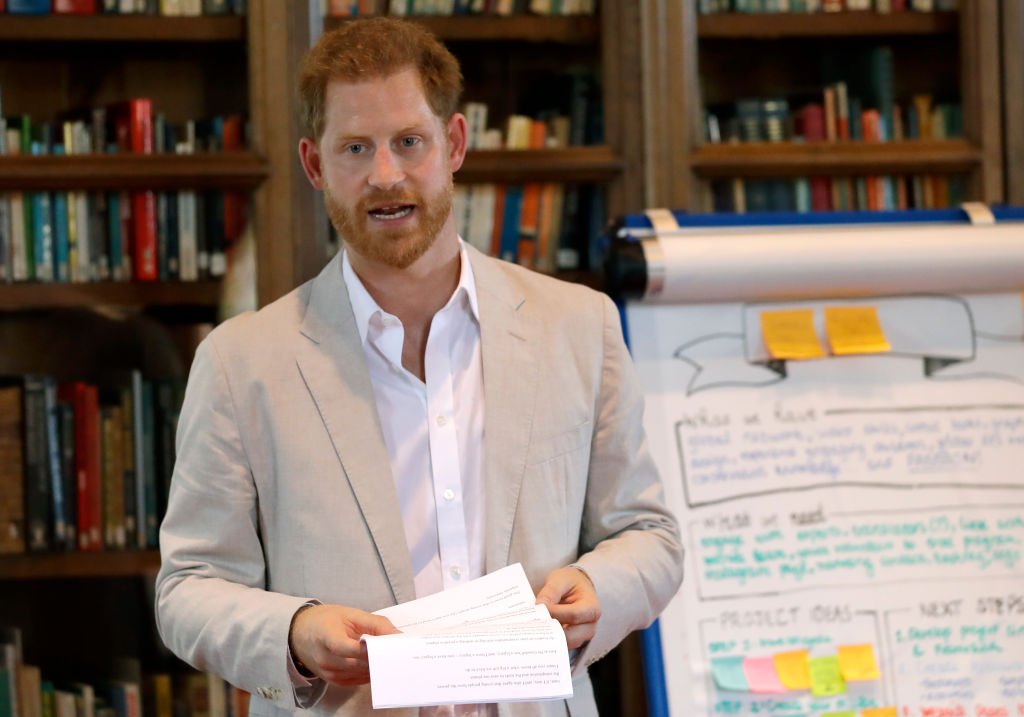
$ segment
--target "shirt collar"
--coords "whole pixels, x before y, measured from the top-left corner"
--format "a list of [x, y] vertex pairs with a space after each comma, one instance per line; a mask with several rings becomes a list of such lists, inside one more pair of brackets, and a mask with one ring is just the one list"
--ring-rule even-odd
[[[347, 251], [343, 247], [342, 268], [343, 278], [353, 311], [362, 344], [366, 343], [371, 320], [378, 315], [384, 316], [388, 314], [377, 304], [355, 272], [351, 265]], [[471, 315], [479, 322], [479, 313], [475, 280], [464, 241], [460, 237], [460, 271], [459, 282], [442, 311], [452, 305], [459, 296], [464, 296]]]

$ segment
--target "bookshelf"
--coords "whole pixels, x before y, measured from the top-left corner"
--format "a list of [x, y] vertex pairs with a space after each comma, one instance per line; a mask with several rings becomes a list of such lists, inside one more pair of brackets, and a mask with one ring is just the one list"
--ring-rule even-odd
[[155, 550], [87, 553], [69, 553], [31, 554], [0, 556], [0, 581], [62, 580], [88, 578], [119, 578], [134, 577], [153, 578], [159, 569], [160, 559], [159, 552]]
[[[696, 4], [651, 0], [645, 3], [643, 44], [649, 48], [644, 59], [644, 86], [650, 98], [647, 139], [647, 205], [680, 207], [698, 211], [709, 209], [710, 181], [731, 178], [792, 177], [815, 173], [831, 176], [863, 174], [867, 170], [905, 175], [958, 173], [966, 176], [965, 198], [999, 203], [1004, 197], [1004, 164], [1000, 113], [999, 0], [962, 1], [958, 12], [881, 14], [876, 12], [747, 14], [738, 13], [698, 14]], [[821, 86], [819, 63], [824, 55], [852, 57], [875, 44], [892, 48], [897, 97], [925, 91], [940, 96], [943, 89], [956, 86], [963, 117], [963, 138], [944, 140], [713, 144], [705, 141], [704, 108], [744, 97], [800, 95]]]
[[[178, 189], [242, 191], [250, 197], [259, 304], [267, 304], [320, 271], [333, 248], [326, 239], [326, 217], [297, 160], [296, 147], [302, 131], [296, 107], [281, 98], [293, 98], [298, 65], [315, 32], [319, 2], [248, 1], [247, 17], [172, 18], [143, 16], [21, 17], [0, 14], [0, 77], [5, 113], [50, 117], [63, 110], [138, 96], [153, 97], [154, 107], [174, 119], [245, 110], [250, 122], [248, 150], [228, 154], [40, 157], [0, 157], [0, 191]], [[642, 209], [644, 192], [640, 43], [641, 7], [632, 0], [605, 0], [595, 17], [417, 18], [446, 40], [463, 62], [482, 61], [484, 70], [516, 81], [493, 88], [490, 100], [505, 113], [512, 111], [530, 87], [517, 80], [578, 63], [597, 69], [604, 115], [604, 142], [597, 145], [537, 150], [472, 152], [457, 177], [458, 182], [554, 181], [601, 185], [607, 189], [606, 217]], [[178, 371], [187, 369], [195, 343], [215, 317], [223, 286], [218, 280], [197, 282], [0, 283], [0, 340], [15, 336], [24, 350], [21, 364], [8, 354], [3, 372], [40, 372], [83, 377], [117, 353], [148, 358], [157, 353]], [[118, 654], [139, 654], [163, 667], [169, 660], [152, 633], [151, 581], [160, 560], [155, 550], [106, 552], [31, 553], [0, 557], [0, 624], [22, 623], [27, 656], [61, 679], [92, 679], [87, 666], [97, 670]], [[174, 334], [156, 348], [144, 336], [125, 335], [125, 343], [148, 345], [101, 350], [87, 356], [89, 327], [72, 339], [77, 316], [64, 317], [52, 342], [40, 318], [51, 312], [74, 312], [84, 307], [158, 322]], [[635, 704], [641, 685], [636, 640], [623, 648], [624, 704]], [[88, 596], [53, 621], [62, 596], [81, 589]], [[600, 281], [595, 271], [566, 273], [568, 279], [598, 287]], [[57, 648], [74, 635], [72, 654], [65, 665]], [[619, 673], [605, 672], [607, 688], [619, 682]], [[618, 669], [614, 654], [600, 669]]]
[[[155, 190], [235, 191], [248, 197], [257, 264], [262, 268], [257, 289], [262, 304], [287, 292], [300, 280], [297, 248], [313, 224], [303, 212], [313, 201], [294, 179], [297, 120], [281, 110], [280, 98], [292, 96], [294, 68], [308, 38], [308, 15], [299, 3], [249, 0], [248, 16], [175, 17], [99, 15], [91, 16], [18, 16], [0, 13], [0, 88], [5, 116], [27, 114], [41, 121], [56, 119], [65, 111], [104, 105], [133, 97], [152, 97], [154, 108], [174, 121], [238, 112], [250, 117], [249, 146], [241, 151], [188, 155], [160, 154], [146, 155], [0, 156], [0, 192]], [[61, 380], [95, 380], [106, 372], [140, 367], [156, 378], [184, 377], [197, 341], [217, 318], [224, 288], [221, 279], [195, 281], [97, 281], [78, 283], [0, 282], [0, 374], [38, 373]], [[157, 550], [106, 550], [95, 552], [72, 551], [0, 555], [0, 624], [21, 627], [26, 662], [42, 666], [46, 678], [66, 681], [83, 680], [99, 684], [111, 675], [118, 657], [139, 657], [145, 669], [178, 672], [184, 667], [160, 646], [152, 620], [152, 582], [160, 563]], [[291, 194], [299, 198], [288, 205], [282, 200]], [[272, 242], [274, 236], [299, 238]], [[283, 36], [281, 26], [295, 28]]]

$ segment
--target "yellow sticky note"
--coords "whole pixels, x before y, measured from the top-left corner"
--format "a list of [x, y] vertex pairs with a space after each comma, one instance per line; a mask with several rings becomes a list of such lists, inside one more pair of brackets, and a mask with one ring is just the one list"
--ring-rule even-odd
[[898, 713], [896, 707], [882, 707], [880, 708], [869, 708], [861, 710], [861, 717], [897, 717]]
[[798, 650], [773, 654], [773, 660], [781, 683], [788, 690], [809, 690], [812, 686], [809, 668], [808, 650]]
[[824, 713], [820, 717], [856, 717], [856, 712], [851, 710], [852, 711], [843, 711]]
[[769, 354], [775, 359], [808, 359], [825, 357], [825, 353], [814, 326], [813, 309], [793, 309], [795, 310], [761, 311], [760, 318], [762, 333]]
[[838, 647], [838, 657], [841, 673], [846, 681], [855, 681], [876, 680], [881, 677], [871, 644], [859, 644], [857, 645], [844, 645]]
[[836, 656], [815, 657], [809, 660], [809, 668], [811, 679], [811, 693], [816, 696], [831, 696], [846, 693], [846, 685], [840, 670], [839, 661]]
[[877, 308], [873, 306], [833, 306], [825, 308], [825, 329], [833, 353], [837, 355], [883, 353], [891, 350], [891, 346], [887, 340], [878, 317]]

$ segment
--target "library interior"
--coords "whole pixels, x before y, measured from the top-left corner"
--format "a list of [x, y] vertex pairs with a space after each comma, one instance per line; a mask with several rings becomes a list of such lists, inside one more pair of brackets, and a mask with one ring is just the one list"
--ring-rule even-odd
[[[952, 213], [962, 206], [1024, 207], [1024, 2], [1014, 0], [0, 0], [0, 717], [247, 717], [250, 695], [217, 675], [193, 669], [164, 647], [153, 618], [160, 528], [174, 471], [178, 419], [195, 350], [216, 326], [241, 313], [263, 308], [317, 275], [342, 245], [320, 197], [305, 176], [296, 147], [305, 135], [295, 91], [302, 58], [322, 33], [370, 15], [400, 16], [434, 33], [460, 61], [468, 151], [455, 176], [453, 211], [460, 238], [485, 254], [600, 291], [613, 292], [607, 260], [624, 218], [657, 208], [738, 227], [775, 215], [795, 223]], [[704, 669], [700, 715], [805, 714], [960, 717], [959, 704], [978, 717], [1024, 715], [1024, 628], [1019, 559], [1024, 511], [1001, 518], [1006, 547], [1018, 555], [998, 616], [1018, 672], [992, 672], [1005, 701], [994, 698], [980, 666], [969, 680], [996, 705], [989, 710], [953, 694], [966, 688], [951, 677], [930, 708], [899, 711], [886, 699], [831, 704], [718, 699], [714, 691], [754, 692], [754, 667], [722, 662]], [[645, 637], [635, 632], [589, 669], [601, 715], [687, 714], [662, 703], [671, 668]], [[680, 523], [687, 562], [701, 528]], [[701, 569], [686, 562], [684, 584]], [[729, 629], [688, 623], [687, 631]]]

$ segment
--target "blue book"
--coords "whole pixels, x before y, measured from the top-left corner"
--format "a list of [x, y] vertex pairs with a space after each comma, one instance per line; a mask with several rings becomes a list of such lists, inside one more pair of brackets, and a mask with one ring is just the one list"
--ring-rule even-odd
[[60, 438], [56, 380], [50, 376], [43, 377], [46, 431], [47, 459], [49, 463], [51, 486], [53, 533], [54, 547], [65, 548], [67, 537], [67, 527], [65, 519], [67, 512], [66, 501], [71, 499], [63, 493], [65, 484], [62, 472], [62, 460]]
[[[50, 193], [43, 191], [32, 194], [32, 207], [33, 219], [32, 230], [35, 273], [34, 277], [37, 281], [46, 282], [54, 281], [54, 261], [53, 220]], [[31, 154], [36, 155], [46, 154], [44, 144], [34, 141], [31, 146]]]
[[51, 10], [50, 4], [50, 0], [7, 0], [7, 12], [13, 14], [50, 14]]
[[499, 257], [507, 261], [516, 262], [518, 258], [519, 228], [523, 194], [523, 188], [519, 186], [506, 186], [505, 191], [505, 198], [501, 237], [499, 248]]
[[[70, 282], [70, 255], [68, 192], [57, 191], [53, 193], [53, 227], [56, 280], [62, 282]], [[63, 155], [65, 151], [63, 145], [55, 145], [53, 151], [54, 155]]]

